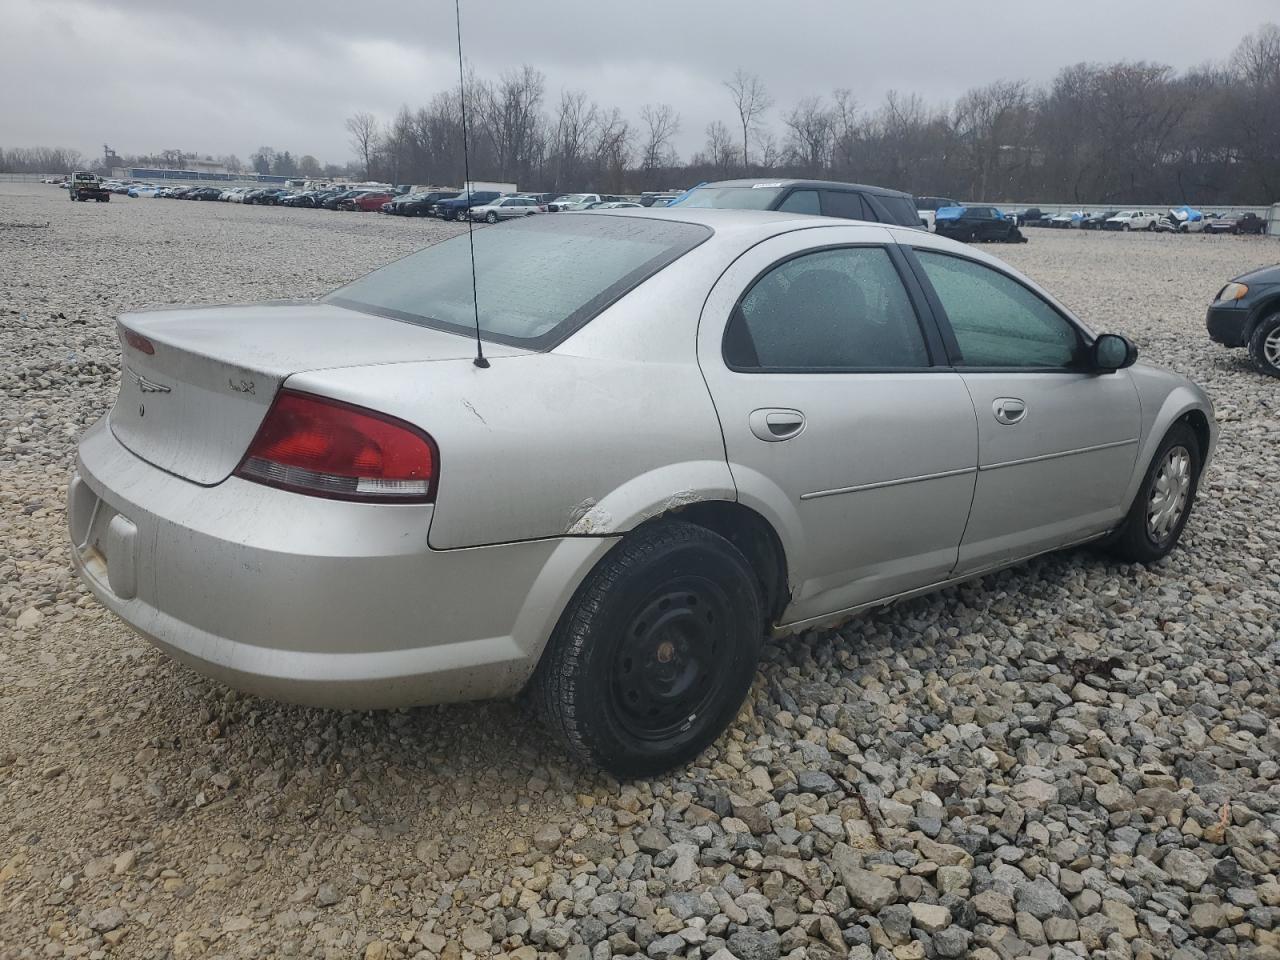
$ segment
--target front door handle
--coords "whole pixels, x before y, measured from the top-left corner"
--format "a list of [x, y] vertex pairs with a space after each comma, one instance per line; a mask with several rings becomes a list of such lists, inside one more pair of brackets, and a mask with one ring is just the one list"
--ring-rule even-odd
[[1027, 411], [1026, 403], [1022, 399], [1006, 397], [994, 399], [992, 407], [995, 419], [1002, 424], [1011, 425], [1018, 423], [1025, 418]]
[[749, 418], [750, 429], [757, 438], [767, 442], [778, 442], [793, 438], [802, 432], [806, 423], [804, 415], [801, 411], [788, 408], [763, 408], [752, 411]]

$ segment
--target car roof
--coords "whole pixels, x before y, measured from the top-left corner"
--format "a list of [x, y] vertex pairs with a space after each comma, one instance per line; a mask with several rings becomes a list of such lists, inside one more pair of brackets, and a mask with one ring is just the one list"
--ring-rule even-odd
[[860, 226], [886, 228], [891, 224], [786, 212], [724, 208], [640, 207], [596, 209], [577, 212], [574, 216], [594, 216], [665, 220], [704, 225], [721, 235], [755, 231], [763, 237], [799, 229], [847, 226]]
[[751, 187], [755, 186], [798, 187], [804, 188], [854, 190], [879, 196], [912, 197], [909, 193], [879, 186], [835, 181], [777, 178], [766, 178], [762, 177], [711, 182], [699, 185], [699, 187]]

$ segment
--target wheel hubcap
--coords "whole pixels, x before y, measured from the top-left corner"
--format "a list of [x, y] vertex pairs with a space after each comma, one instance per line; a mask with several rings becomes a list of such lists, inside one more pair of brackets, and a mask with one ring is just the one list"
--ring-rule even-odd
[[1280, 327], [1276, 327], [1264, 340], [1263, 347], [1263, 353], [1266, 360], [1273, 366], [1280, 367]]
[[717, 697], [725, 671], [720, 661], [727, 653], [724, 631], [728, 622], [726, 600], [721, 592], [705, 582], [688, 582], [666, 586], [643, 605], [632, 620], [614, 658], [612, 677], [619, 718], [633, 735], [646, 740], [665, 740], [691, 729]]
[[1147, 532], [1156, 543], [1166, 540], [1176, 528], [1185, 511], [1191, 485], [1191, 459], [1188, 451], [1183, 446], [1175, 446], [1169, 450], [1156, 473], [1147, 508]]

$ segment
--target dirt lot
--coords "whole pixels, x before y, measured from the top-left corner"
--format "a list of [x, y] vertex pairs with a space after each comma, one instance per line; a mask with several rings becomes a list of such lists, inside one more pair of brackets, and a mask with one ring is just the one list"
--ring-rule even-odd
[[0, 185], [0, 957], [101, 957], [612, 957], [973, 957], [1280, 958], [1280, 387], [1206, 339], [1203, 308], [1227, 278], [1280, 258], [1273, 239], [1029, 231], [1029, 244], [991, 249], [1053, 290], [1093, 326], [1134, 337], [1145, 357], [1196, 378], [1215, 397], [1223, 438], [1181, 548], [1156, 570], [1120, 566], [1090, 551], [1054, 556], [821, 633], [770, 646], [751, 699], [733, 729], [695, 766], [659, 781], [622, 785], [568, 763], [519, 702], [346, 715], [244, 698], [172, 664], [102, 611], [69, 572], [62, 498], [77, 435], [109, 408], [119, 378], [112, 315], [137, 305], [313, 296], [458, 228], [378, 215], [115, 197], [110, 204], [72, 204], [52, 185]]

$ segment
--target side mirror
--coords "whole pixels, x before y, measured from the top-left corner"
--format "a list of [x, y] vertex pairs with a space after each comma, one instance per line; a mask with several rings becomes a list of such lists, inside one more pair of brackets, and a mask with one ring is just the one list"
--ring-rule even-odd
[[1101, 334], [1095, 340], [1090, 351], [1094, 369], [1099, 372], [1111, 372], [1128, 367], [1135, 363], [1138, 355], [1138, 347], [1125, 337], [1114, 334]]

